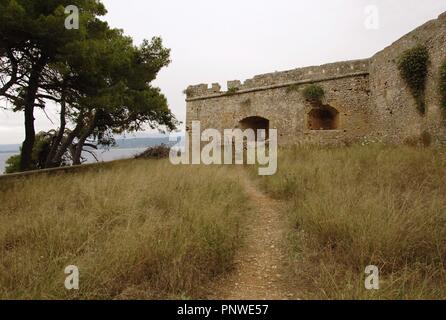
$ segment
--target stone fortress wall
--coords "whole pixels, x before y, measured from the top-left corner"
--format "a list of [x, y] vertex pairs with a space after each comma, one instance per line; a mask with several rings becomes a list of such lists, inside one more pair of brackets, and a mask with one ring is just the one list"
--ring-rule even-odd
[[[219, 84], [189, 86], [186, 91], [187, 99], [186, 129], [190, 130], [192, 121], [197, 120], [201, 122], [201, 129], [260, 128], [265, 126], [278, 129], [279, 144], [318, 143], [324, 144], [375, 141], [398, 143], [411, 138], [418, 137], [424, 132], [428, 132], [435, 141], [446, 141], [446, 123], [438, 90], [439, 67], [446, 60], [446, 12], [437, 19], [430, 21], [405, 36], [369, 59], [342, 62], [259, 75], [242, 83], [238, 81], [228, 81], [228, 91], [222, 92]], [[430, 61], [426, 95], [426, 115], [421, 115], [417, 110], [415, 100], [399, 74], [396, 61], [403, 52], [419, 44], [424, 45], [429, 49]], [[303, 97], [301, 89], [310, 84], [317, 84], [325, 90], [323, 106], [332, 111], [332, 123], [328, 127], [318, 120], [322, 113], [315, 112], [314, 105]]]

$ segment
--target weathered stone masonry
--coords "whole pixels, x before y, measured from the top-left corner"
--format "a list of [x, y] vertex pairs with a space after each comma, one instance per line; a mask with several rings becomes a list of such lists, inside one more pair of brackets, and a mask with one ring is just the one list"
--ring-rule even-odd
[[[341, 62], [255, 76], [242, 84], [240, 81], [228, 81], [228, 92], [222, 92], [219, 84], [190, 86], [186, 91], [187, 103], [186, 128], [190, 130], [192, 120], [200, 120], [202, 130], [209, 128], [222, 129], [251, 127], [258, 128], [266, 127], [278, 129], [279, 143], [284, 144], [313, 142], [318, 143], [346, 143], [366, 141], [401, 142], [407, 139], [418, 137], [424, 132], [428, 132], [435, 141], [446, 141], [446, 127], [438, 90], [439, 67], [446, 60], [446, 12], [437, 19], [427, 23], [408, 34], [370, 59]], [[426, 99], [427, 112], [424, 116], [418, 113], [415, 102], [404, 81], [400, 78], [396, 62], [403, 51], [419, 44], [424, 45], [428, 48], [431, 60], [427, 84]], [[320, 85], [325, 90], [324, 110], [315, 110], [315, 105], [303, 99], [302, 88], [312, 83]]]

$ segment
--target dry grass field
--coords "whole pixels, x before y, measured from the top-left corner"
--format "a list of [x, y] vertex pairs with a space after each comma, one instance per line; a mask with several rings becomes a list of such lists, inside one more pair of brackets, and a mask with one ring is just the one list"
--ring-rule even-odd
[[[279, 152], [279, 171], [275, 176], [258, 179], [262, 189], [276, 199], [285, 200], [287, 208], [283, 214], [288, 223], [286, 244], [290, 266], [288, 278], [296, 284], [303, 299], [446, 299], [446, 154], [444, 149], [406, 147], [376, 146], [359, 146], [338, 149], [296, 148]], [[366, 265], [376, 265], [380, 270], [380, 290], [364, 290], [365, 269]]]
[[[243, 235], [240, 226], [249, 210], [246, 199], [233, 168], [214, 167], [200, 168], [187, 166], [175, 167], [166, 161], [142, 160], [132, 160], [109, 165], [98, 171], [87, 171], [50, 176], [35, 176], [15, 182], [0, 183], [0, 299], [109, 299], [196, 298], [203, 295], [202, 287], [216, 276], [227, 271], [235, 253], [242, 243]], [[64, 286], [64, 268], [69, 265], [79, 266], [81, 290], [67, 291]]]
[[[72, 173], [33, 176], [18, 180], [8, 180], [0, 182], [0, 299], [51, 299], [181, 299], [209, 297], [209, 288], [221, 283], [219, 291], [240, 298], [253, 296], [310, 299], [446, 299], [446, 154], [444, 149], [372, 145], [338, 148], [298, 147], [280, 150], [278, 174], [268, 177], [258, 177], [256, 168], [250, 167], [246, 176], [240, 168], [212, 166], [172, 166], [168, 160], [129, 160]], [[79, 266], [81, 291], [66, 291], [64, 268], [69, 265]], [[380, 290], [366, 290], [364, 286], [365, 268], [370, 264], [380, 268]], [[242, 283], [249, 284], [258, 291], [240, 287]]]

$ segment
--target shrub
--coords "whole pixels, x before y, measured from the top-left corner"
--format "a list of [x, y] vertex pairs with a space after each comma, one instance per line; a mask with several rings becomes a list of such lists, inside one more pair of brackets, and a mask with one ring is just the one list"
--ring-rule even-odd
[[232, 87], [228, 88], [228, 89], [226, 93], [228, 95], [232, 95], [236, 94], [239, 90], [239, 88], [235, 87]]
[[5, 173], [8, 174], [20, 172], [20, 162], [21, 158], [20, 155], [14, 155], [7, 159], [6, 164]]
[[[52, 136], [45, 132], [41, 132], [35, 135], [35, 141], [32, 152], [32, 158], [31, 169], [35, 170], [44, 168], [45, 161], [50, 149], [51, 145], [51, 140]], [[6, 166], [5, 171], [6, 174], [17, 173], [21, 171], [20, 167], [21, 157], [20, 155], [14, 155], [9, 158], [6, 162]], [[65, 162], [61, 163], [65, 165]]]
[[440, 75], [439, 88], [442, 100], [442, 105], [446, 110], [446, 60], [440, 68]]
[[427, 48], [424, 46], [419, 45], [411, 49], [404, 51], [398, 62], [398, 67], [401, 76], [408, 86], [412, 94], [416, 101], [418, 110], [421, 114], [425, 114], [425, 90], [428, 71], [429, 55]]
[[314, 102], [321, 103], [325, 95], [323, 88], [321, 86], [312, 84], [312, 85], [307, 86], [303, 91], [303, 95], [305, 99], [311, 102]]
[[161, 145], [150, 147], [140, 154], [135, 157], [137, 159], [145, 158], [148, 159], [159, 159], [168, 158], [169, 156], [170, 151], [170, 147], [164, 144], [161, 144]]

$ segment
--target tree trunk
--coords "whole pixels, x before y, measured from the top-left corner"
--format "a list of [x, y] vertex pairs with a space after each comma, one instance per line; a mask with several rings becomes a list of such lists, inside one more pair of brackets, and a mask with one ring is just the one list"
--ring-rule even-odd
[[97, 115], [98, 113], [96, 112], [91, 121], [91, 122], [86, 130], [79, 138], [79, 140], [76, 146], [75, 152], [73, 158], [73, 165], [80, 165], [81, 163], [81, 158], [84, 145], [86, 141], [92, 134], [96, 126], [97, 119]]
[[57, 151], [53, 159], [52, 158], [52, 163], [59, 165], [62, 161], [63, 156], [72, 145], [74, 139], [78, 136], [81, 131], [83, 127], [83, 119], [82, 115], [78, 120], [75, 129], [69, 133], [66, 139]]
[[75, 151], [73, 157], [73, 165], [80, 165], [81, 163], [81, 159], [83, 148], [84, 145], [86, 140], [90, 134], [85, 133], [79, 140], [75, 148]]
[[51, 146], [50, 152], [48, 154], [45, 164], [45, 168], [54, 167], [60, 165], [54, 161], [53, 157], [54, 158], [57, 151], [62, 141], [65, 132], [66, 124], [66, 102], [65, 91], [63, 88], [61, 96], [61, 102], [60, 123], [60, 127], [58, 132]]
[[22, 145], [21, 154], [21, 158], [20, 167], [21, 171], [26, 171], [31, 169], [32, 161], [32, 153], [34, 145], [35, 140], [34, 115], [34, 109], [36, 97], [39, 87], [39, 82], [42, 71], [44, 67], [44, 63], [41, 57], [38, 62], [32, 68], [29, 80], [24, 103], [25, 133], [25, 139]]

